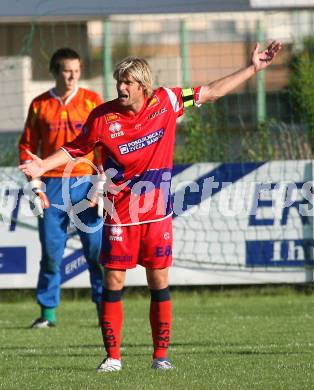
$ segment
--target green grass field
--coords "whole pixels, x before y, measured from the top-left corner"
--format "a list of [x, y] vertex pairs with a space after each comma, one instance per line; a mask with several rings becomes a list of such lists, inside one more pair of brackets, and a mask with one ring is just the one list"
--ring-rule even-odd
[[173, 293], [174, 318], [172, 344], [169, 355], [177, 369], [167, 372], [156, 372], [150, 368], [152, 350], [148, 317], [149, 295], [134, 292], [125, 294], [124, 301], [125, 315], [123, 335], [123, 371], [114, 373], [97, 373], [95, 369], [104, 356], [100, 331], [97, 326], [94, 307], [87, 298], [73, 300], [64, 298], [58, 312], [59, 320], [57, 328], [31, 330], [26, 328], [38, 314], [38, 309], [31, 298], [22, 298], [17, 293], [15, 303], [2, 298], [0, 317], [0, 389], [179, 389], [314, 389], [314, 294], [299, 292], [292, 288], [277, 288], [234, 290], [219, 292], [205, 290], [177, 291]]

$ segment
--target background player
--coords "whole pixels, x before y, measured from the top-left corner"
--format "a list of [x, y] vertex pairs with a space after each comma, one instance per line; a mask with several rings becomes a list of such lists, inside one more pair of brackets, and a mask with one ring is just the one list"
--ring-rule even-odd
[[[70, 220], [69, 216], [71, 205], [86, 199], [92, 185], [92, 176], [95, 172], [92, 166], [96, 159], [92, 149], [85, 158], [91, 161], [72, 165], [67, 173], [68, 177], [64, 177], [64, 167], [54, 168], [35, 178], [31, 183], [35, 193], [40, 197], [43, 208], [43, 217], [39, 219], [39, 234], [42, 251], [37, 289], [37, 301], [41, 308], [41, 316], [32, 324], [32, 328], [46, 328], [56, 324], [56, 310], [60, 301], [60, 286], [61, 280], [60, 269], [67, 238], [67, 231]], [[81, 62], [79, 54], [74, 50], [67, 48], [61, 48], [52, 55], [50, 62], [50, 70], [55, 80], [55, 87], [35, 98], [30, 105], [25, 127], [19, 143], [20, 161], [25, 164], [30, 158], [27, 152], [39, 153], [43, 159], [58, 149], [65, 143], [73, 140], [80, 134], [83, 125], [91, 111], [102, 102], [100, 96], [94, 92], [79, 87], [78, 83], [81, 72]], [[84, 225], [96, 230], [94, 233], [78, 230], [89, 269], [92, 292], [92, 298], [99, 310], [102, 294], [102, 271], [98, 262], [102, 233], [102, 221], [97, 214], [96, 207], [92, 207], [80, 213], [79, 217]], [[66, 201], [62, 195], [62, 184], [67, 190], [69, 197]], [[51, 204], [63, 205], [64, 209], [55, 207]]]
[[152, 77], [150, 67], [143, 58], [127, 58], [117, 65], [114, 72], [114, 77], [117, 81], [118, 98], [96, 108], [90, 116], [81, 135], [75, 140], [44, 160], [32, 155], [33, 162], [19, 166], [23, 172], [34, 177], [69, 161], [84, 155], [98, 144], [104, 145], [104, 165], [108, 178], [104, 201], [105, 209], [104, 220], [105, 224], [103, 246], [101, 257], [106, 270], [102, 320], [102, 332], [107, 355], [98, 368], [99, 372], [117, 371], [122, 369], [120, 349], [123, 310], [121, 300], [126, 270], [140, 264], [146, 268], [147, 281], [151, 294], [150, 315], [153, 343], [153, 357], [152, 368], [164, 370], [174, 368], [166, 355], [170, 339], [172, 316], [171, 303], [168, 282], [168, 269], [172, 262], [172, 226], [170, 196], [170, 186], [176, 123], [176, 119], [183, 114], [185, 107], [214, 101], [229, 92], [261, 70], [268, 66], [281, 49], [281, 44], [274, 41], [265, 50], [260, 52], [258, 43], [252, 53], [251, 62], [247, 67], [207, 85], [193, 88], [164, 88], [152, 89]]

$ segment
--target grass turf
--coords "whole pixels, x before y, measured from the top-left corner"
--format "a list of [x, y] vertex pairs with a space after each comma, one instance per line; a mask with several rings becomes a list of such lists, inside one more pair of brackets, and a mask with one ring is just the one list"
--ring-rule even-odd
[[206, 290], [178, 291], [173, 292], [173, 306], [174, 316], [172, 344], [168, 354], [177, 369], [167, 372], [156, 372], [150, 368], [152, 348], [148, 318], [149, 299], [147, 294], [125, 294], [124, 300], [125, 316], [123, 332], [123, 371], [114, 373], [97, 373], [95, 369], [104, 357], [101, 335], [97, 324], [95, 307], [86, 299], [64, 299], [58, 311], [58, 324], [56, 328], [31, 330], [27, 328], [38, 313], [38, 309], [31, 298], [1, 303], [0, 332], [0, 389], [7, 389], [133, 389], [303, 389], [314, 389], [314, 295], [286, 288], [268, 291], [246, 290], [219, 293]]

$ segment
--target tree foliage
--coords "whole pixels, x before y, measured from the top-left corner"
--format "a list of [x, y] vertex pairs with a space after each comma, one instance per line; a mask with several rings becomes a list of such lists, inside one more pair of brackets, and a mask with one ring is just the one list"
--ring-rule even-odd
[[304, 40], [302, 49], [297, 50], [294, 55], [291, 62], [291, 74], [289, 82], [289, 89], [294, 106], [298, 112], [301, 122], [305, 124], [308, 132], [308, 136], [311, 146], [312, 152], [314, 149], [314, 37], [306, 37]]

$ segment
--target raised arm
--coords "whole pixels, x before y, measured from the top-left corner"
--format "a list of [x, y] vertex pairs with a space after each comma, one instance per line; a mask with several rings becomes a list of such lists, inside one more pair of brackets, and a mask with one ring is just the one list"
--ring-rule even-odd
[[205, 103], [216, 100], [221, 97], [227, 94], [234, 89], [252, 77], [257, 72], [264, 69], [270, 65], [275, 57], [280, 51], [282, 47], [281, 42], [274, 41], [263, 51], [259, 52], [260, 43], [256, 43], [255, 47], [252, 53], [250, 65], [231, 74], [218, 80], [212, 82], [207, 85], [203, 86], [200, 98], [199, 103]]
[[36, 155], [28, 151], [27, 151], [32, 161], [19, 165], [19, 169], [28, 177], [33, 179], [42, 176], [46, 172], [61, 165], [66, 164], [71, 159], [69, 155], [62, 149], [58, 149], [57, 151], [45, 159], [43, 160]]

